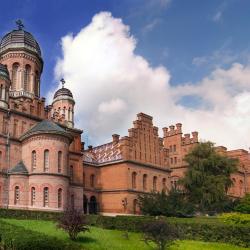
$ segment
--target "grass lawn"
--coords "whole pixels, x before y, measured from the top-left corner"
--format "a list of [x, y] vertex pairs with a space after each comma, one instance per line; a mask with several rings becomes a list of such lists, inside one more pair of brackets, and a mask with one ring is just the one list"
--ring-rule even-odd
[[[116, 230], [109, 230], [93, 227], [92, 226], [90, 231], [84, 234], [80, 234], [78, 241], [86, 250], [151, 250], [155, 249], [153, 245], [149, 246], [144, 243], [141, 239], [140, 234], [136, 233], [129, 233], [129, 238], [124, 237], [124, 232]], [[69, 240], [67, 234], [61, 230], [56, 228], [54, 223], [50, 221], [28, 220], [2, 219], [6, 222], [15, 225], [21, 226], [27, 229], [54, 236], [64, 240]], [[171, 250], [245, 250], [250, 248], [243, 248], [227, 244], [215, 243], [211, 243], [195, 241], [180, 241], [175, 243], [177, 244], [172, 246]]]

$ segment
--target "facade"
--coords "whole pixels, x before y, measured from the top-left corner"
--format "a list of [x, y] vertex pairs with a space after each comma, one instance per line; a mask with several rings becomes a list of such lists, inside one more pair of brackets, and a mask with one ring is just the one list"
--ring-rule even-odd
[[[62, 88], [56, 91], [52, 104], [45, 106], [45, 98], [40, 96], [41, 76], [43, 68], [43, 61], [40, 47], [33, 35], [23, 29], [19, 22], [18, 28], [5, 35], [0, 42], [0, 207], [22, 209], [53, 211], [61, 211], [69, 206], [81, 209], [86, 213], [121, 214], [135, 214], [139, 213], [137, 194], [153, 191], [170, 190], [172, 186], [176, 186], [178, 179], [182, 177], [188, 167], [183, 159], [192, 147], [198, 143], [198, 132], [192, 132], [192, 136], [182, 134], [182, 125], [179, 123], [168, 128], [163, 128], [163, 139], [158, 134], [158, 128], [153, 125], [153, 118], [143, 113], [138, 114], [127, 136], [121, 137], [116, 134], [112, 135], [111, 142], [106, 144], [95, 147], [89, 146], [86, 150], [80, 136], [83, 131], [74, 127], [74, 107], [75, 103], [72, 92], [64, 86], [64, 80], [62, 80]], [[226, 147], [218, 147], [218, 152], [240, 159], [239, 171], [232, 178], [235, 184], [228, 193], [235, 197], [240, 197], [250, 190], [250, 154], [244, 150], [227, 151]]]

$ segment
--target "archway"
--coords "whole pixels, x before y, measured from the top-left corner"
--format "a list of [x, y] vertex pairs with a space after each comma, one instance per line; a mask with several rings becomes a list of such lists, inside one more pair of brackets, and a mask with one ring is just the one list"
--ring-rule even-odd
[[95, 196], [91, 196], [90, 198], [89, 207], [89, 213], [92, 214], [97, 214], [97, 204], [96, 197]]
[[88, 212], [88, 199], [85, 194], [83, 197], [83, 208], [84, 214], [87, 214]]

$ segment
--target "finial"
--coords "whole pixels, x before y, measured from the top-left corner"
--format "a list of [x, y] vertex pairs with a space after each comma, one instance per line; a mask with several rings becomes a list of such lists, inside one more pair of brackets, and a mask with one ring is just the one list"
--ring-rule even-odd
[[16, 22], [16, 24], [18, 28], [18, 30], [23, 30], [24, 26], [23, 22], [21, 21], [23, 20], [18, 19]]
[[64, 88], [65, 81], [63, 77], [61, 80], [60, 80], [62, 84], [62, 88]]

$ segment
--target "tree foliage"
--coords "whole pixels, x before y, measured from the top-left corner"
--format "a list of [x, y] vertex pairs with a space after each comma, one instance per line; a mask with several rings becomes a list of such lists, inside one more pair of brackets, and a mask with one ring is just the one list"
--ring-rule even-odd
[[250, 214], [250, 194], [246, 194], [243, 198], [240, 199], [239, 203], [236, 207], [235, 210], [238, 212], [249, 214]]
[[87, 225], [87, 221], [85, 216], [83, 216], [82, 211], [74, 209], [75, 208], [67, 208], [63, 213], [61, 217], [58, 221], [57, 227], [62, 229], [68, 233], [71, 240], [76, 240], [78, 234], [81, 232], [89, 231], [89, 229]]
[[194, 212], [194, 208], [192, 204], [188, 202], [183, 192], [175, 189], [172, 189], [168, 194], [164, 191], [160, 192], [153, 192], [146, 194], [142, 194], [138, 196], [139, 205], [142, 213], [147, 215], [156, 216], [161, 215], [168, 216], [183, 217], [187, 217], [192, 216]]
[[155, 221], [148, 222], [143, 225], [142, 229], [143, 235], [143, 239], [147, 244], [150, 242], [154, 242], [157, 246], [159, 250], [163, 250], [167, 248], [174, 243], [173, 242], [173, 241], [179, 238], [179, 233], [176, 226], [165, 221], [161, 220], [153, 220]]
[[215, 211], [223, 209], [223, 204], [228, 202], [228, 198], [226, 194], [229, 188], [232, 184], [232, 179], [231, 181], [230, 175], [236, 171], [238, 162], [236, 159], [233, 159], [218, 153], [216, 151], [213, 143], [210, 142], [200, 143], [190, 151], [190, 153], [186, 155], [185, 160], [189, 166], [184, 178], [180, 182], [184, 187], [186, 193], [190, 201], [191, 202], [196, 205], [197, 209], [200, 211]]

